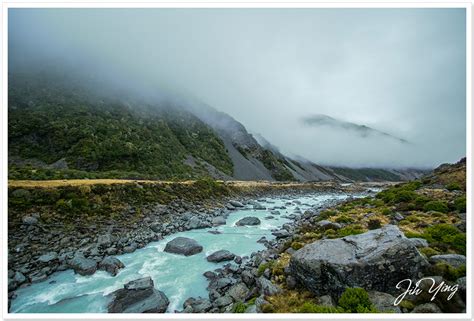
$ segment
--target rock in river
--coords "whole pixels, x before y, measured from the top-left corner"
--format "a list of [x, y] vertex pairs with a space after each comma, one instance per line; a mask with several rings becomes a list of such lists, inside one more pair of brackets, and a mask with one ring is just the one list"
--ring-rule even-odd
[[253, 225], [258, 225], [262, 222], [256, 217], [245, 217], [234, 223], [238, 226]]
[[96, 261], [84, 257], [82, 254], [79, 253], [75, 255], [73, 259], [68, 262], [68, 265], [73, 269], [75, 273], [77, 273], [81, 275], [91, 275], [95, 273], [97, 269], [97, 265]]
[[227, 250], [220, 250], [213, 253], [206, 258], [208, 262], [220, 262], [233, 260], [235, 258], [235, 254], [234, 254]]
[[116, 290], [109, 295], [112, 299], [108, 306], [108, 313], [164, 313], [169, 305], [169, 301], [164, 293], [154, 288], [153, 280], [149, 277], [143, 277], [145, 278], [138, 279], [125, 284], [123, 289]]
[[112, 276], [116, 276], [118, 272], [118, 270], [124, 267], [124, 265], [118, 258], [111, 256], [106, 256], [99, 264], [99, 268], [100, 270], [104, 270], [111, 274]]
[[237, 207], [244, 207], [244, 206], [241, 202], [234, 200], [230, 200], [229, 202], [232, 206]]
[[166, 252], [184, 255], [187, 256], [193, 255], [198, 253], [202, 251], [203, 247], [200, 245], [194, 240], [189, 238], [183, 237], [177, 237], [171, 241], [166, 244], [164, 251]]
[[411, 241], [404, 236], [397, 226], [387, 225], [381, 228], [357, 235], [353, 235], [337, 239], [325, 239], [307, 245], [295, 252], [290, 261], [290, 272], [296, 279], [317, 295], [331, 294], [338, 297], [346, 287], [361, 287], [367, 290], [375, 290], [383, 292], [395, 292], [395, 286], [401, 279], [420, 277], [422, 270], [429, 264], [426, 260], [418, 251]]

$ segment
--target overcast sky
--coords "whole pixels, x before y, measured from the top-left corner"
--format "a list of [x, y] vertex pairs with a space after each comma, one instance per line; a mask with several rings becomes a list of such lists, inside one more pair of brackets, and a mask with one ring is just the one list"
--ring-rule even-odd
[[[405, 167], [412, 166], [435, 166], [441, 163], [456, 161], [465, 155], [466, 136], [465, 9], [180, 9], [9, 9], [9, 54], [17, 64], [42, 63], [46, 60], [78, 66], [83, 70], [103, 73], [118, 83], [137, 86], [151, 92], [158, 88], [174, 93], [187, 92], [219, 110], [226, 112], [245, 125], [250, 132], [261, 134], [284, 153], [301, 156], [322, 164], [357, 166]], [[326, 115], [344, 124], [365, 125], [398, 138], [381, 135], [359, 135], [352, 127], [302, 122], [313, 115]]]

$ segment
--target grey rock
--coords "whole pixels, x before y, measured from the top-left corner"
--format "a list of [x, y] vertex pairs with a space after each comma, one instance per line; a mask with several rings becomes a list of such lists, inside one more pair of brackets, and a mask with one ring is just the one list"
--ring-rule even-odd
[[261, 294], [269, 296], [277, 294], [281, 292], [281, 290], [278, 286], [274, 284], [269, 280], [263, 277], [259, 277], [256, 281], [257, 286], [259, 289]]
[[234, 283], [231, 278], [226, 277], [217, 279], [216, 280], [214, 283], [214, 287], [219, 290], [223, 289], [233, 284]]
[[193, 255], [198, 253], [202, 251], [203, 247], [200, 245], [194, 240], [189, 238], [181, 237], [177, 237], [171, 241], [166, 244], [164, 251], [166, 252], [184, 255], [187, 256]]
[[248, 287], [243, 283], [238, 283], [234, 285], [230, 287], [230, 289], [226, 293], [236, 301], [244, 301], [249, 291]]
[[281, 230], [277, 230], [279, 231], [272, 232], [272, 235], [276, 236], [277, 239], [284, 238], [286, 238], [290, 236], [291, 235], [287, 230], [283, 229]]
[[296, 279], [291, 275], [288, 275], [286, 278], [286, 285], [288, 289], [294, 289], [296, 287], [297, 283]]
[[396, 298], [390, 294], [376, 291], [369, 291], [368, 294], [369, 295], [369, 299], [378, 311], [385, 313], [401, 313], [401, 311], [399, 307], [394, 305], [395, 300]]
[[107, 256], [100, 262], [98, 266], [99, 270], [103, 270], [109, 272], [112, 276], [116, 276], [119, 270], [120, 269], [125, 267], [123, 263], [117, 258], [112, 256]]
[[244, 217], [235, 223], [235, 225], [239, 226], [252, 225], [258, 225], [262, 222], [256, 217]]
[[36, 225], [38, 223], [38, 219], [34, 217], [30, 216], [25, 216], [24, 218], [23, 216], [22, 222], [27, 225]]
[[95, 273], [97, 269], [97, 262], [94, 260], [86, 258], [80, 253], [77, 253], [72, 260], [68, 261], [68, 263], [69, 267], [73, 269], [75, 273], [82, 275], [91, 275]]
[[58, 254], [55, 252], [50, 252], [45, 254], [44, 254], [39, 257], [38, 260], [39, 262], [44, 263], [48, 263], [57, 259], [58, 258]]
[[341, 228], [341, 226], [339, 223], [328, 221], [330, 220], [322, 220], [317, 223], [317, 227], [318, 226], [323, 229], [326, 230], [330, 229], [337, 230]]
[[251, 285], [255, 284], [255, 277], [253, 273], [248, 270], [244, 270], [241, 274], [242, 281], [248, 286], [253, 286]]
[[111, 301], [108, 306], [108, 313], [165, 313], [170, 302], [164, 293], [154, 288], [153, 280], [149, 277], [138, 279], [125, 284], [123, 289], [116, 290], [109, 295]]
[[370, 231], [362, 234], [349, 236], [337, 239], [325, 239], [307, 245], [295, 252], [290, 261], [290, 272], [297, 280], [312, 292], [317, 295], [331, 294], [333, 296], [340, 296], [346, 287], [361, 287], [368, 290], [375, 290], [383, 292], [395, 291], [395, 285], [402, 279], [420, 277], [423, 270], [429, 264], [426, 260], [396, 226], [392, 225], [387, 225], [379, 229]]
[[256, 311], [259, 313], [263, 312], [262, 311], [262, 306], [269, 303], [269, 302], [264, 299], [264, 295], [262, 295], [258, 297], [257, 298], [255, 301]]
[[257, 210], [266, 210], [266, 207], [258, 203], [254, 203], [253, 206], [254, 209]]
[[219, 297], [216, 301], [215, 299], [214, 303], [220, 308], [221, 308], [225, 306], [229, 305], [233, 303], [233, 301], [231, 297], [227, 295]]
[[402, 215], [398, 212], [396, 212], [393, 216], [393, 217], [396, 221], [400, 221], [404, 219], [404, 216]]
[[444, 254], [442, 255], [435, 255], [430, 257], [429, 259], [430, 263], [434, 264], [439, 263], [446, 263], [456, 268], [466, 264], [466, 258], [464, 255], [454, 254]]
[[413, 244], [415, 247], [419, 248], [423, 248], [428, 247], [428, 241], [422, 238], [410, 238], [410, 240]]
[[183, 307], [184, 311], [182, 312], [193, 313], [204, 313], [209, 311], [212, 307], [210, 300], [203, 298], [200, 297], [196, 298], [189, 298], [183, 303]]
[[417, 306], [413, 309], [411, 313], [442, 313], [442, 311], [436, 304], [432, 303], [426, 303]]
[[98, 240], [97, 242], [99, 247], [105, 248], [109, 247], [112, 243], [112, 238], [111, 234], [107, 233], [108, 234], [99, 235]]
[[150, 225], [150, 229], [156, 233], [157, 233], [161, 232], [163, 225], [163, 224], [156, 222], [158, 223], [154, 223]]
[[318, 298], [318, 302], [320, 305], [332, 307], [336, 307], [336, 304], [333, 299], [330, 295], [323, 295]]
[[212, 279], [216, 278], [216, 273], [215, 273], [211, 271], [207, 271], [202, 274], [208, 279]]
[[241, 202], [234, 200], [230, 200], [229, 202], [232, 206], [237, 207], [244, 207], [244, 206]]
[[204, 228], [211, 227], [211, 223], [210, 223], [206, 221], [197, 216], [192, 216], [186, 224], [186, 228], [189, 229], [199, 229]]
[[124, 247], [123, 250], [124, 253], [130, 253], [134, 252], [137, 248], [137, 247], [136, 243], [133, 243], [129, 245]]
[[210, 262], [220, 262], [233, 260], [235, 258], [235, 254], [234, 254], [227, 250], [220, 250], [213, 253], [205, 258]]
[[245, 309], [245, 313], [257, 313], [257, 308], [255, 304], [251, 304], [253, 305], [248, 306], [246, 310]]
[[13, 277], [13, 280], [19, 285], [20, 285], [25, 282], [27, 281], [27, 279], [21, 272], [17, 271], [17, 273], [16, 271]]
[[218, 216], [213, 218], [212, 218], [211, 222], [212, 226], [214, 226], [225, 225], [226, 223], [226, 219], [222, 216]]

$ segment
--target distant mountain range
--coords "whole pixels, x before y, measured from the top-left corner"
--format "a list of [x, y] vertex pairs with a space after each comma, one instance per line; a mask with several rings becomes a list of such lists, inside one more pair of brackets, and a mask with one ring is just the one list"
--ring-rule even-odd
[[395, 140], [399, 142], [405, 144], [410, 143], [406, 140], [376, 129], [367, 126], [341, 120], [322, 114], [316, 114], [302, 119], [302, 123], [308, 126], [316, 127], [321, 126], [332, 127], [336, 129], [341, 129], [350, 131], [362, 137], [376, 136], [380, 136]]
[[[227, 180], [314, 181], [336, 180], [341, 181], [397, 181], [417, 178], [427, 171], [412, 169], [402, 170], [367, 168], [350, 168], [322, 166], [304, 159], [294, 159], [282, 154], [277, 148], [260, 135], [253, 135], [239, 122], [230, 116], [202, 103], [151, 102], [138, 99], [125, 98], [99, 91], [77, 81], [69, 82], [51, 75], [39, 74], [9, 74], [9, 118], [8, 122], [9, 156], [9, 179], [115, 178], [178, 179], [191, 179], [206, 176]], [[328, 116], [320, 115], [304, 121], [309, 125], [321, 125], [340, 126], [358, 131], [363, 135], [373, 134], [387, 135], [402, 142], [406, 141], [368, 127], [339, 121]]]

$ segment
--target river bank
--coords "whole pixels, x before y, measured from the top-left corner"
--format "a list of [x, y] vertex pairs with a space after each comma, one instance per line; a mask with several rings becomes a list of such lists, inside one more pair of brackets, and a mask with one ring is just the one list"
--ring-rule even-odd
[[[151, 185], [136, 183], [126, 187], [129, 193], [143, 199], [142, 203], [120, 207], [120, 202], [115, 203], [119, 209], [111, 210], [108, 220], [93, 219], [88, 215], [75, 212], [77, 216], [73, 221], [69, 215], [62, 221], [57, 220], [64, 211], [61, 206], [69, 201], [61, 201], [65, 195], [71, 198], [71, 202], [78, 203], [76, 195], [81, 195], [83, 199], [90, 200], [88, 206], [99, 197], [104, 207], [114, 208], [106, 200], [120, 200], [113, 195], [122, 193], [122, 201], [130, 197], [125, 194], [123, 185], [94, 187], [90, 189], [84, 189], [82, 185], [73, 187], [62, 187], [67, 193], [56, 188], [48, 190], [48, 194], [56, 195], [46, 202], [44, 190], [38, 193], [38, 188], [16, 187], [10, 190], [12, 196], [9, 211], [9, 299], [15, 298], [15, 289], [46, 280], [55, 271], [63, 271], [72, 267], [70, 262], [79, 252], [86, 258], [99, 263], [106, 257], [130, 253], [175, 233], [198, 228], [217, 226], [236, 207], [231, 204], [246, 203], [251, 199], [285, 194], [296, 195], [317, 191], [352, 193], [366, 189], [366, 186], [340, 186], [336, 184], [293, 184], [285, 186], [284, 184], [254, 184], [246, 185], [230, 184], [214, 185], [207, 182], [196, 187], [191, 183], [185, 187], [167, 184]], [[30, 205], [27, 209], [15, 204], [20, 199], [27, 200]], [[158, 202], [152, 199], [157, 194], [161, 196]], [[95, 216], [99, 216], [100, 211], [94, 209]], [[38, 200], [38, 194], [43, 197]], [[140, 195], [134, 191], [141, 191]]]

